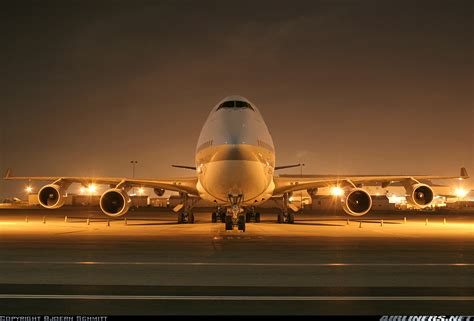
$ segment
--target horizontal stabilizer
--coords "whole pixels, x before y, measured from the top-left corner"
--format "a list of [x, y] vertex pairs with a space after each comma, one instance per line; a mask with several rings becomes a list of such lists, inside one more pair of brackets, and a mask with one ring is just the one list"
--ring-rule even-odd
[[302, 166], [304, 166], [304, 164], [295, 164], [291, 165], [277, 166], [276, 165], [275, 170], [285, 169], [288, 168], [292, 168]]
[[172, 167], [181, 168], [185, 169], [196, 170], [196, 167], [191, 166], [177, 165], [171, 165]]

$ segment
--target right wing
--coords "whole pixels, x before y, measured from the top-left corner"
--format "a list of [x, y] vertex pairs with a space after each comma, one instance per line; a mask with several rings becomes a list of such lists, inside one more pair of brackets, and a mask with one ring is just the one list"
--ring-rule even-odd
[[274, 177], [275, 186], [274, 195], [281, 195], [285, 193], [307, 189], [322, 188], [342, 184], [340, 183], [350, 182], [356, 185], [361, 184], [383, 184], [386, 186], [393, 182], [403, 182], [401, 183], [423, 180], [450, 179], [467, 179], [469, 177], [465, 168], [461, 168], [460, 175], [458, 176], [440, 176], [418, 175], [347, 175], [321, 175], [313, 177], [304, 177], [296, 175], [291, 175], [280, 177]]

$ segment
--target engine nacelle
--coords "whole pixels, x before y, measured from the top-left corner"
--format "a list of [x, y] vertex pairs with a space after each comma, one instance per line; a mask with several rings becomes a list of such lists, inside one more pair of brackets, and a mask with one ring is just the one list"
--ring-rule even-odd
[[350, 189], [345, 189], [343, 196], [341, 198], [342, 202], [342, 206], [345, 212], [350, 215], [355, 216], [360, 216], [364, 215], [369, 212], [372, 206], [372, 198], [368, 192], [361, 188], [354, 188]]
[[417, 183], [410, 186], [406, 188], [407, 197], [406, 195], [407, 204], [408, 203], [416, 208], [423, 208], [429, 206], [432, 202], [434, 198], [434, 193], [431, 187], [425, 184]]
[[124, 190], [120, 189], [112, 188], [114, 189], [110, 189], [103, 193], [100, 199], [100, 207], [103, 212], [107, 215], [113, 217], [118, 217], [123, 215], [127, 213], [131, 205], [131, 198]]
[[311, 196], [309, 197], [313, 197], [317, 196], [318, 188], [310, 188], [312, 189], [307, 189], [307, 193]]
[[62, 186], [55, 184], [44, 185], [39, 191], [38, 194], [38, 200], [41, 206], [45, 208], [51, 209], [55, 209], [59, 208], [63, 206], [66, 200], [67, 194], [66, 196], [66, 191]]
[[163, 196], [165, 192], [165, 190], [161, 188], [154, 188], [154, 193], [159, 197]]

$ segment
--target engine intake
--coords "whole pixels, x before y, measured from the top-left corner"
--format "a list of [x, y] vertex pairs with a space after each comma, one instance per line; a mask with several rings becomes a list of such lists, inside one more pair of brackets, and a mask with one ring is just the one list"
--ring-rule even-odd
[[350, 215], [355, 216], [360, 216], [364, 215], [369, 212], [372, 206], [372, 199], [368, 192], [363, 189], [359, 188], [353, 188], [345, 191], [342, 197], [342, 205], [345, 212]]
[[311, 189], [307, 189], [307, 193], [311, 196], [309, 197], [316, 197], [318, 192], [318, 188], [309, 188]]
[[434, 198], [434, 193], [431, 187], [425, 184], [417, 183], [419, 184], [414, 184], [410, 186], [406, 189], [407, 195], [406, 199], [408, 203], [416, 208], [423, 208], [429, 206], [432, 202]]
[[123, 190], [114, 188], [106, 191], [102, 195], [100, 199], [100, 207], [103, 212], [107, 215], [113, 217], [118, 217], [123, 215], [127, 213], [129, 209], [131, 204], [131, 200], [129, 195]]
[[42, 187], [38, 193], [38, 200], [41, 206], [45, 208], [52, 209], [56, 209], [61, 207], [64, 205], [66, 198], [66, 194], [65, 190], [60, 185], [54, 184], [50, 184]]
[[165, 191], [164, 189], [160, 188], [154, 188], [154, 193], [158, 196], [160, 197], [164, 195]]

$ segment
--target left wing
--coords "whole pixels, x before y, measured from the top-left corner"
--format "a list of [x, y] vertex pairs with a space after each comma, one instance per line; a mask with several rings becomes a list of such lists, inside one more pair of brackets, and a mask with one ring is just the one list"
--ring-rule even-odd
[[292, 176], [288, 176], [274, 177], [275, 186], [274, 195], [278, 195], [306, 189], [310, 189], [326, 187], [337, 185], [344, 183], [351, 182], [356, 185], [371, 184], [371, 185], [382, 184], [383, 186], [387, 186], [394, 182], [406, 182], [424, 180], [449, 179], [465, 179], [469, 178], [468, 174], [465, 168], [461, 168], [460, 175], [458, 176], [439, 176], [417, 175], [388, 175], [384, 176], [374, 175], [320, 175], [312, 177], [304, 177], [296, 175]]
[[131, 178], [109, 177], [78, 177], [56, 176], [38, 176], [34, 177], [26, 176], [11, 176], [11, 169], [8, 169], [3, 179], [8, 180], [42, 181], [57, 182], [61, 182], [65, 184], [75, 183], [79, 183], [85, 186], [92, 184], [101, 184], [115, 186], [119, 184], [122, 186], [135, 187], [143, 187], [158, 188], [171, 191], [182, 192], [193, 195], [199, 195], [196, 187], [197, 181], [197, 177], [170, 179], [139, 179]]

